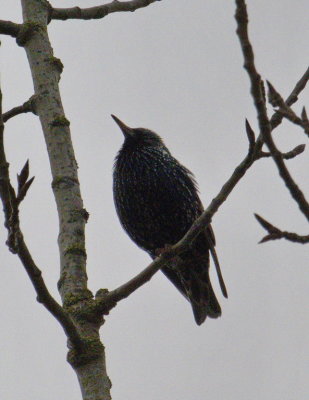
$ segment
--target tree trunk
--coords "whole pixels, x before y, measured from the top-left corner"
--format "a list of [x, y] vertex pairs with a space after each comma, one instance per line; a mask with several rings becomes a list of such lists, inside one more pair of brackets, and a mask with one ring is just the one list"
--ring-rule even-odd
[[48, 153], [52, 175], [52, 186], [57, 206], [59, 221], [59, 236], [58, 240], [60, 255], [60, 272], [59, 289], [64, 307], [69, 312], [81, 335], [85, 344], [81, 349], [71, 349], [68, 356], [68, 360], [77, 374], [84, 400], [110, 400], [110, 382], [106, 371], [104, 347], [100, 341], [99, 329], [103, 319], [95, 317], [90, 318], [88, 312], [86, 320], [84, 312], [83, 317], [77, 311], [93, 302], [93, 296], [87, 287], [85, 236], [85, 225], [87, 218], [87, 213], [83, 207], [77, 172], [77, 165], [71, 139], [69, 123], [65, 116], [61, 100], [58, 83], [61, 75], [62, 67], [61, 61], [54, 57], [47, 30], [49, 7], [48, 3], [43, 0], [21, 0], [23, 11], [24, 25], [18, 39], [19, 44], [25, 47], [31, 71], [36, 98], [35, 104], [36, 110], [41, 122]]

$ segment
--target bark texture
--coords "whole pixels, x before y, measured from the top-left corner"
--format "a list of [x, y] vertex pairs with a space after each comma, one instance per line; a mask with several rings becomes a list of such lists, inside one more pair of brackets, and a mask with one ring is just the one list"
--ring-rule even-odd
[[81, 349], [71, 348], [68, 356], [68, 360], [76, 372], [79, 380], [84, 400], [110, 400], [110, 382], [106, 372], [104, 348], [100, 341], [99, 330], [102, 320], [96, 316], [91, 317], [91, 307], [94, 297], [87, 287], [85, 236], [85, 224], [88, 216], [83, 206], [77, 172], [77, 165], [72, 144], [69, 123], [65, 116], [58, 85], [62, 69], [62, 64], [54, 55], [49, 39], [47, 29], [49, 6], [45, 0], [21, 0], [23, 11], [24, 24], [17, 40], [26, 50], [33, 80], [35, 94], [37, 98], [36, 105], [36, 112], [40, 118], [48, 153], [52, 175], [52, 186], [57, 206], [59, 221], [59, 232], [60, 268], [61, 274], [59, 282], [59, 289], [64, 306], [76, 325], [84, 343]]

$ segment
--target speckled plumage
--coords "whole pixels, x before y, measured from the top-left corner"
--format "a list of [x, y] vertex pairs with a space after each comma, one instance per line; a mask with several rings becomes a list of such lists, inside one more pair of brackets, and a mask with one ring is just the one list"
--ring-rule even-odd
[[[203, 207], [198, 195], [196, 183], [191, 172], [177, 161], [170, 153], [159, 136], [155, 132], [142, 128], [130, 129], [117, 118], [112, 116], [123, 131], [125, 138], [123, 145], [115, 159], [113, 193], [117, 213], [123, 227], [133, 241], [154, 259], [159, 249], [178, 242], [188, 230], [196, 219], [203, 211]], [[209, 278], [209, 250], [211, 250], [217, 261], [214, 249], [215, 241], [211, 226], [200, 234], [193, 248], [181, 257], [181, 263], [177, 265], [177, 270], [172, 264], [161, 270], [191, 303], [196, 321], [199, 325], [205, 320], [207, 316], [215, 318], [221, 315], [221, 309], [212, 288]], [[222, 290], [226, 296], [226, 290], [219, 270], [220, 266], [216, 265]]]

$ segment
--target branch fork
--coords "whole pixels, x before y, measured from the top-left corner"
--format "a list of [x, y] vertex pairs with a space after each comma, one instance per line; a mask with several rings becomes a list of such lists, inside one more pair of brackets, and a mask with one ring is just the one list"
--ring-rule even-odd
[[[237, 32], [244, 58], [244, 67], [248, 74], [251, 86], [251, 92], [257, 113], [261, 137], [260, 144], [255, 153], [256, 157], [260, 158], [262, 153], [260, 153], [263, 143], [267, 145], [270, 154], [278, 168], [279, 174], [287, 187], [293, 199], [295, 200], [304, 216], [309, 222], [309, 205], [303, 193], [292, 177], [285, 164], [284, 158], [290, 158], [298, 154], [303, 150], [303, 146], [293, 150], [285, 157], [278, 149], [273, 140], [271, 133], [275, 125], [281, 122], [283, 115], [288, 118], [293, 122], [303, 126], [303, 119], [305, 122], [305, 132], [308, 124], [305, 111], [303, 111], [301, 120], [291, 109], [290, 106], [297, 98], [297, 93], [295, 92], [290, 95], [286, 102], [268, 81], [268, 95], [270, 103], [274, 106], [280, 108], [270, 120], [267, 115], [265, 94], [261, 88], [261, 78], [255, 67], [254, 56], [253, 50], [248, 35], [248, 17], [246, 4], [245, 0], [236, 0], [236, 11], [235, 16], [237, 24]], [[309, 78], [309, 67], [302, 78], [298, 83], [295, 89], [304, 88]], [[273, 234], [279, 235], [278, 231], [273, 230]], [[268, 225], [264, 223], [264, 228]], [[259, 219], [260, 224], [263, 220]]]
[[303, 236], [291, 232], [283, 231], [276, 227], [266, 220], [259, 215], [258, 214], [254, 214], [256, 219], [260, 224], [268, 233], [268, 235], [264, 236], [260, 241], [259, 243], [264, 243], [268, 241], [280, 239], [284, 238], [284, 239], [297, 243], [304, 244], [309, 243], [309, 235]]

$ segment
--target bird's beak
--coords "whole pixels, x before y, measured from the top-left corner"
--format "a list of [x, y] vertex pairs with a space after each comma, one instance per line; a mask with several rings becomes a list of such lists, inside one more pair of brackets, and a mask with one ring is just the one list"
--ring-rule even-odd
[[120, 128], [122, 131], [125, 137], [133, 136], [134, 132], [134, 130], [126, 125], [118, 118], [116, 116], [112, 114], [111, 116]]

